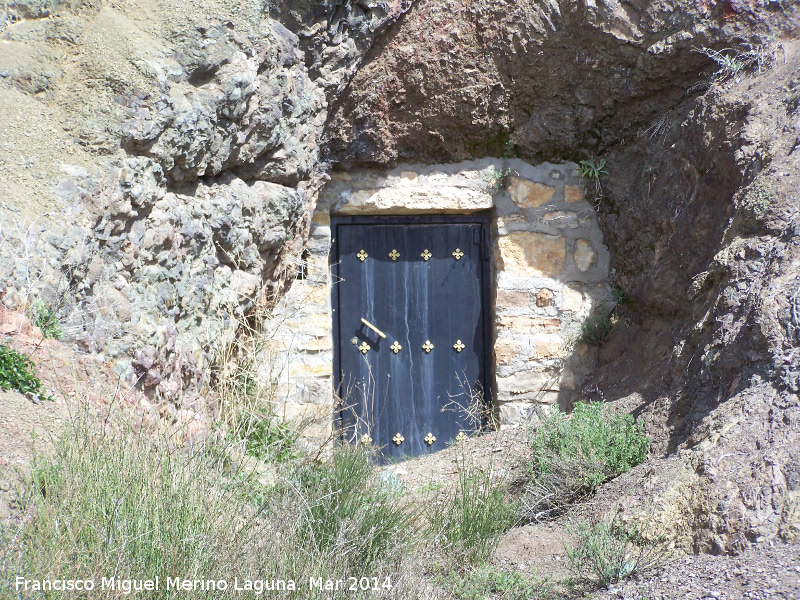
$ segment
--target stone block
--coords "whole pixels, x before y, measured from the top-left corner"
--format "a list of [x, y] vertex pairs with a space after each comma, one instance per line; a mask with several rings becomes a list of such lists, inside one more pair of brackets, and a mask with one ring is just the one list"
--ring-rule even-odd
[[584, 298], [582, 292], [569, 288], [565, 288], [564, 293], [564, 298], [560, 310], [576, 312], [580, 310], [583, 305]]
[[468, 212], [489, 209], [493, 206], [492, 196], [486, 190], [453, 185], [435, 185], [431, 186], [413, 185], [361, 190], [350, 194], [346, 199], [335, 206], [335, 212], [342, 215], [365, 214], [371, 215], [384, 214], [408, 214], [460, 212]]
[[568, 227], [574, 229], [579, 225], [577, 213], [570, 211], [554, 211], [546, 213], [542, 217], [542, 223], [545, 225], [554, 226], [558, 228], [564, 228]]
[[536, 208], [552, 200], [555, 190], [553, 187], [512, 176], [508, 187], [511, 197], [520, 208]]
[[317, 212], [312, 218], [312, 223], [325, 226], [330, 226], [330, 216], [328, 212]]
[[529, 341], [531, 350], [528, 360], [539, 360], [559, 358], [565, 358], [568, 354], [567, 349], [565, 345], [563, 337], [559, 334], [540, 334], [529, 337]]
[[240, 299], [252, 297], [254, 294], [260, 282], [259, 276], [239, 270], [236, 270], [232, 273], [230, 283], [231, 287], [240, 298]]
[[514, 360], [521, 345], [518, 341], [511, 339], [502, 337], [497, 339], [494, 346], [495, 352], [495, 359], [497, 363], [504, 365], [509, 364]]
[[308, 315], [304, 314], [294, 316], [284, 323], [284, 327], [288, 332], [300, 334], [305, 334], [320, 337], [330, 335], [331, 325], [331, 316], [326, 313], [316, 313]]
[[540, 308], [548, 307], [553, 305], [553, 298], [554, 296], [552, 291], [548, 289], [544, 289], [537, 292], [536, 297], [536, 306]]
[[506, 377], [497, 377], [497, 383], [499, 400], [524, 399], [535, 400], [538, 394], [545, 391], [555, 391], [559, 390], [560, 372], [551, 370], [532, 370], [522, 371]]
[[565, 201], [569, 203], [573, 203], [583, 201], [585, 198], [585, 190], [583, 186], [571, 186], [567, 185], [569, 186], [565, 186], [564, 193]]
[[512, 275], [523, 277], [556, 277], [563, 271], [566, 254], [566, 244], [563, 237], [530, 232], [520, 232], [500, 237], [498, 242], [502, 261], [502, 269]]
[[557, 333], [560, 329], [561, 321], [557, 318], [518, 316], [503, 316], [496, 321], [499, 328], [506, 329], [513, 333], [523, 335], [531, 335], [539, 333]]
[[499, 310], [511, 308], [517, 308], [526, 307], [530, 304], [531, 298], [530, 293], [521, 291], [497, 290], [496, 306]]
[[573, 260], [576, 267], [579, 271], [584, 272], [591, 268], [595, 264], [596, 254], [590, 243], [587, 240], [581, 239], [576, 240], [573, 255]]

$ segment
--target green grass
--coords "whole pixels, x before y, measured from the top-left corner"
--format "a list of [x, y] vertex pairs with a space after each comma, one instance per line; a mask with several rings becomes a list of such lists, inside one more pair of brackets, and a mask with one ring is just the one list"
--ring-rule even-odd
[[544, 600], [555, 597], [552, 583], [546, 579], [537, 576], [535, 572], [528, 573], [517, 571], [503, 571], [487, 566], [467, 573], [452, 571], [445, 576], [439, 578], [439, 583], [451, 592], [454, 598], [461, 600]]
[[453, 495], [432, 503], [429, 514], [429, 521], [434, 529], [438, 531], [443, 540], [445, 552], [460, 565], [481, 565], [488, 561], [499, 543], [501, 536], [514, 524], [516, 508], [507, 503], [503, 489], [493, 484], [490, 474], [468, 468], [461, 464], [459, 468], [457, 484]]
[[613, 328], [613, 324], [608, 313], [602, 313], [589, 317], [582, 326], [581, 332], [576, 341], [577, 344], [601, 345], [609, 335]]
[[34, 373], [35, 365], [29, 357], [4, 345], [0, 345], [0, 387], [4, 390], [16, 390], [23, 394], [31, 393], [44, 398], [45, 394], [40, 380]]
[[322, 551], [336, 550], [351, 559], [358, 571], [352, 571], [353, 575], [369, 574], [377, 563], [392, 556], [397, 549], [405, 547], [414, 537], [414, 527], [409, 525], [410, 516], [403, 510], [391, 489], [373, 480], [374, 468], [367, 454], [361, 450], [344, 447], [336, 452], [329, 464], [310, 466], [300, 473], [300, 479], [307, 501], [303, 504], [301, 534], [308, 544]]
[[27, 311], [33, 325], [37, 326], [41, 331], [44, 338], [60, 340], [64, 338], [64, 334], [60, 326], [56, 312], [49, 307], [41, 300], [37, 299], [31, 305]]
[[619, 582], [640, 573], [662, 567], [669, 559], [671, 554], [663, 538], [646, 542], [637, 530], [617, 522], [609, 523], [601, 522], [592, 526], [579, 522], [571, 527], [570, 531], [577, 539], [576, 546], [565, 546], [566, 554], [570, 568], [578, 579], [602, 587]]
[[[295, 579], [298, 591], [281, 593], [282, 598], [347, 598], [374, 597], [371, 592], [342, 590], [330, 592], [309, 589], [308, 578], [368, 575], [399, 579], [399, 564], [409, 551], [412, 529], [399, 504], [371, 479], [372, 467], [365, 458], [345, 449], [335, 454], [330, 465], [310, 467], [270, 489], [260, 486], [255, 478], [233, 470], [221, 448], [205, 447], [179, 451], [144, 434], [102, 434], [96, 426], [76, 425], [57, 443], [53, 457], [36, 457], [31, 473], [19, 493], [20, 515], [15, 525], [0, 529], [0, 597], [9, 597], [11, 584], [19, 573], [30, 579], [93, 578], [99, 583], [102, 577], [135, 578], [162, 577], [161, 590], [137, 593], [136, 598], [167, 599], [175, 595], [163, 587], [165, 577], [224, 579], [232, 584], [227, 591], [193, 591], [191, 598], [264, 598], [253, 593], [233, 592], [233, 580]], [[21, 598], [54, 599], [117, 597], [104, 594], [49, 591], [26, 595]]]

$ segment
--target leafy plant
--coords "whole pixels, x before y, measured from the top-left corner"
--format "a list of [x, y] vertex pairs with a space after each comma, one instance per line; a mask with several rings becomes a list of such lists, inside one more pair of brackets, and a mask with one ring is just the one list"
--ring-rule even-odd
[[40, 329], [44, 338], [60, 340], [64, 338], [64, 334], [60, 327], [56, 312], [49, 307], [40, 299], [36, 299], [31, 305], [27, 311], [32, 323]]
[[527, 521], [544, 521], [560, 514], [575, 501], [592, 493], [599, 484], [629, 470], [645, 460], [649, 446], [649, 440], [639, 424], [635, 423], [631, 415], [613, 415], [602, 402], [584, 403], [578, 402], [569, 418], [561, 412], [551, 413], [541, 426], [531, 431], [530, 438], [532, 452], [531, 479], [526, 486], [522, 500], [522, 520]]
[[670, 557], [670, 552], [664, 537], [648, 542], [634, 527], [627, 527], [616, 521], [610, 524], [601, 522], [591, 527], [581, 521], [569, 528], [571, 533], [577, 537], [577, 543], [575, 547], [565, 546], [565, 551], [571, 569], [578, 579], [604, 587], [631, 577], [635, 574], [662, 567], [667, 563]]
[[579, 162], [579, 173], [581, 177], [598, 180], [601, 175], [608, 175], [608, 173], [605, 169], [606, 161], [605, 159], [596, 159], [592, 157], [588, 160], [583, 160]]
[[506, 504], [503, 488], [492, 485], [491, 474], [468, 468], [461, 464], [459, 468], [459, 476], [454, 495], [434, 503], [429, 514], [429, 522], [438, 528], [446, 543], [446, 551], [461, 564], [478, 565], [484, 564], [491, 556], [498, 545], [501, 535], [514, 524], [514, 508]]
[[507, 188], [510, 182], [510, 178], [513, 173], [512, 169], [506, 166], [501, 169], [498, 169], [492, 165], [492, 172], [487, 176], [487, 180], [493, 191], [497, 192], [498, 191]]
[[24, 394], [30, 393], [39, 396], [44, 395], [40, 379], [33, 374], [35, 365], [29, 357], [4, 345], [0, 345], [0, 387], [4, 390], [16, 390]]
[[262, 461], [286, 462], [296, 458], [296, 447], [299, 436], [299, 432], [289, 422], [279, 419], [274, 415], [267, 413], [257, 413], [250, 415], [247, 420], [238, 430], [238, 435], [245, 440], [245, 447], [248, 454]]
[[582, 326], [581, 332], [576, 341], [577, 344], [584, 344], [599, 345], [603, 343], [613, 328], [613, 323], [611, 320], [609, 313], [602, 313], [589, 317]]

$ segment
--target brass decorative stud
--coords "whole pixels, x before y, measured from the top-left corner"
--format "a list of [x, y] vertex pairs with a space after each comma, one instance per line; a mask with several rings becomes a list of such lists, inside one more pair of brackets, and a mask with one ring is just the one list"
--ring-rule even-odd
[[362, 263], [363, 262], [367, 259], [369, 255], [367, 253], [364, 249], [361, 249], [356, 255], [359, 259]]
[[371, 349], [369, 344], [365, 341], [358, 347], [358, 349], [362, 354], [366, 355], [369, 351]]
[[431, 446], [436, 440], [436, 438], [430, 431], [424, 439], [424, 441], [427, 445]]
[[395, 261], [400, 257], [400, 253], [395, 249], [394, 249], [389, 253], [389, 257], [393, 260], [391, 261]]
[[459, 353], [466, 347], [460, 339], [458, 339], [456, 343], [452, 347]]
[[431, 340], [426, 340], [426, 341], [422, 346], [423, 350], [427, 353], [429, 353], [434, 349], [434, 345], [429, 341]]
[[456, 248], [456, 249], [452, 254], [457, 261], [461, 259], [464, 255], [464, 253], [459, 249], [461, 248]]
[[402, 347], [397, 341], [394, 341], [390, 348], [393, 352], [394, 354], [398, 354]]
[[427, 261], [433, 256], [429, 251], [428, 249], [425, 249], [421, 254], [420, 256], [426, 261]]
[[360, 439], [360, 444], [363, 446], [369, 446], [372, 442], [373, 441], [369, 434], [364, 434]]
[[398, 446], [402, 444], [405, 440], [405, 438], [398, 432], [392, 439], [393, 442]]
[[456, 437], [455, 439], [456, 443], [460, 443], [468, 439], [468, 436], [464, 433], [466, 432], [461, 431]]

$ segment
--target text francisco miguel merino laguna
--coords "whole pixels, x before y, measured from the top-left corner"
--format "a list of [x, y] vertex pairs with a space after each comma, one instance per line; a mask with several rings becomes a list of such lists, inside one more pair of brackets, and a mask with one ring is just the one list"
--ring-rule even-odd
[[[16, 591], [76, 591], [111, 590], [129, 594], [142, 591], [156, 591], [163, 589], [170, 591], [245, 591], [259, 594], [265, 591], [294, 591], [298, 589], [297, 583], [291, 579], [283, 579], [255, 580], [234, 578], [233, 583], [226, 580], [198, 579], [186, 579], [175, 577], [144, 579], [121, 579], [114, 577], [103, 577], [98, 584], [94, 579], [28, 579], [17, 575], [16, 580]], [[341, 590], [357, 591], [378, 590], [390, 590], [392, 586], [391, 577], [349, 577], [341, 579], [318, 578], [309, 578], [307, 583], [310, 590], [332, 591]]]

